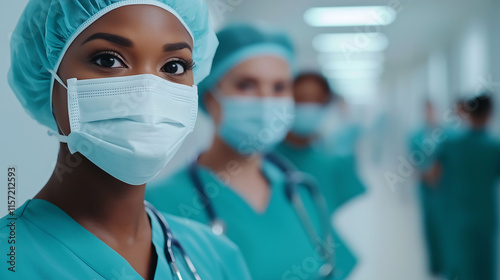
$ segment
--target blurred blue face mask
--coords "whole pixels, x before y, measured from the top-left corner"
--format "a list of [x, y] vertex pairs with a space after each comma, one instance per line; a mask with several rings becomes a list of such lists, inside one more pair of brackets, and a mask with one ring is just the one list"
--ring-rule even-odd
[[295, 106], [295, 112], [296, 116], [295, 120], [293, 124], [292, 131], [295, 135], [302, 136], [310, 136], [319, 134], [325, 119], [328, 113], [328, 108], [327, 104], [307, 103], [297, 103]]
[[290, 97], [250, 97], [244, 96], [232, 97], [222, 94], [219, 89], [214, 96], [221, 106], [222, 112], [222, 117], [220, 125], [217, 131], [222, 140], [241, 155], [248, 155], [267, 152], [273, 149], [277, 144], [283, 140], [291, 127], [295, 116], [294, 111], [293, 99]]
[[[186, 137], [193, 130], [197, 115], [197, 87], [183, 85], [171, 82], [150, 74], [132, 76], [79, 80], [73, 78], [67, 80], [68, 109], [71, 132], [67, 137], [58, 135], [61, 142], [66, 142], [71, 153], [79, 152], [88, 159], [103, 170], [117, 179], [132, 185], [140, 185], [146, 183], [158, 174], [179, 148]], [[65, 86], [56, 74], [52, 73], [57, 81]]]

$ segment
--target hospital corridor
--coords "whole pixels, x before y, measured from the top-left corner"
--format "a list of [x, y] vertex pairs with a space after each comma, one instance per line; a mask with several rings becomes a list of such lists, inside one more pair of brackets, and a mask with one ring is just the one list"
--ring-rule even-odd
[[99, 280], [208, 280], [500, 280], [500, 0], [313, 0], [2, 0], [0, 12], [0, 130], [0, 280], [94, 279]]

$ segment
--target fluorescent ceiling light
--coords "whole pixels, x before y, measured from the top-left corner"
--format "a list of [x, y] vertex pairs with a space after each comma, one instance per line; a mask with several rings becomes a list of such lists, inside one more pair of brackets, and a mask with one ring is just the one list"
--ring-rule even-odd
[[317, 35], [313, 40], [313, 47], [320, 52], [341, 52], [348, 58], [352, 53], [363, 52], [380, 52], [386, 49], [388, 45], [388, 39], [383, 33], [334, 33]]
[[393, 8], [386, 6], [359, 6], [357, 7], [317, 7], [308, 9], [304, 14], [304, 18], [305, 22], [314, 27], [335, 26], [364, 26], [387, 25], [393, 22], [396, 17], [396, 12]]

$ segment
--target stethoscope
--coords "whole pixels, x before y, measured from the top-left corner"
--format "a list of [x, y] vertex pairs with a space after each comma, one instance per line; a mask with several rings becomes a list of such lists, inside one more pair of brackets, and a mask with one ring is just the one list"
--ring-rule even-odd
[[[321, 237], [325, 240], [334, 240], [330, 230], [328, 210], [325, 199], [319, 190], [313, 178], [299, 171], [289, 162], [282, 157], [275, 154], [267, 154], [264, 158], [276, 166], [286, 175], [285, 195], [292, 205], [312, 243], [322, 251], [322, 257], [326, 263], [318, 269], [321, 276], [327, 278], [334, 274], [334, 257], [333, 248], [330, 252], [320, 244]], [[199, 167], [195, 159], [189, 166], [189, 175], [204, 206], [205, 210], [210, 222], [210, 226], [213, 232], [218, 235], [224, 235], [227, 229], [226, 225], [222, 220], [218, 219], [213, 206], [209, 198], [206, 193], [198, 171]], [[321, 222], [321, 228], [324, 235], [319, 234], [308, 214], [298, 190], [302, 185], [310, 194], [312, 198]]]
[[154, 214], [158, 220], [161, 226], [164, 236], [165, 241], [164, 248], [164, 253], [168, 263], [171, 269], [174, 280], [183, 280], [180, 271], [177, 265], [176, 260], [174, 253], [173, 248], [176, 247], [183, 257], [185, 262], [188, 266], [191, 272], [193, 277], [197, 280], [201, 280], [191, 260], [188, 256], [179, 242], [173, 235], [167, 222], [161, 213], [154, 207], [146, 201], [144, 201], [146, 208], [150, 210]]

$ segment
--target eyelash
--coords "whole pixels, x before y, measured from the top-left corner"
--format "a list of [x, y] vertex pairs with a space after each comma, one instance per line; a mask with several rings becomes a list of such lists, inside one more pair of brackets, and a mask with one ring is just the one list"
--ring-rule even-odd
[[112, 55], [118, 58], [123, 62], [124, 59], [118, 53], [114, 51], [108, 50], [97, 50], [99, 51], [95, 51], [93, 55], [91, 56], [90, 61], [93, 62], [97, 61], [100, 57], [101, 56], [107, 54]]
[[195, 62], [191, 59], [189, 60], [185, 60], [181, 58], [173, 58], [165, 63], [165, 64], [162, 68], [169, 63], [174, 62], [180, 63], [184, 69], [184, 73], [183, 74], [179, 74], [180, 76], [185, 75], [188, 71], [192, 70], [195, 66]]
[[[124, 60], [120, 54], [114, 51], [110, 50], [96, 50], [90, 59], [90, 63], [91, 62], [99, 66], [96, 62], [102, 55], [106, 55], [106, 54], [114, 56], [119, 59], [122, 64], [126, 66], [126, 64]], [[187, 60], [180, 58], [175, 58], [166, 62], [162, 68], [162, 70], [165, 66], [165, 65], [172, 62], [176, 62], [181, 64], [184, 69], [184, 73], [182, 74], [178, 74], [178, 76], [180, 76], [184, 75], [189, 71], [193, 69], [196, 66], [194, 61], [192, 59], [188, 60]]]

